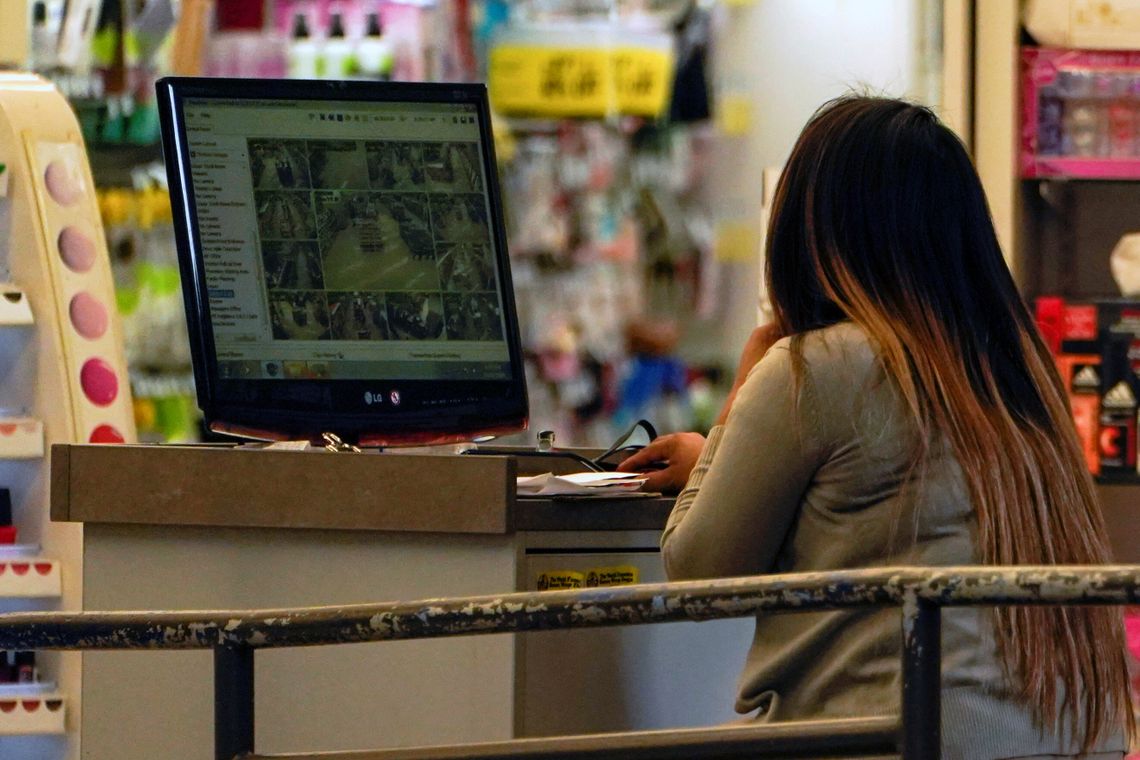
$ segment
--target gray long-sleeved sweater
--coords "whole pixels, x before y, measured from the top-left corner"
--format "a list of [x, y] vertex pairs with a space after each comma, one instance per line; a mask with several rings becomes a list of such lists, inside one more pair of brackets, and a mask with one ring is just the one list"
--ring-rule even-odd
[[[685, 489], [680, 494], [661, 541], [668, 576], [674, 580], [896, 565], [943, 566], [979, 562], [975, 519], [959, 465], [946, 444], [936, 448], [919, 478], [909, 473], [916, 432], [895, 386], [889, 381], [868, 338], [857, 326], [845, 322], [803, 336], [803, 364], [797, 398], [788, 339], [778, 342], [755, 367], [739, 392], [725, 425], [713, 430]], [[768, 721], [897, 714], [900, 694], [900, 612], [896, 609], [760, 615], [740, 680], [736, 709]], [[1016, 702], [997, 656], [991, 613], [980, 609], [951, 609], [943, 616], [943, 758], [970, 760], [1077, 754], [1072, 740], [1037, 728], [1028, 710]], [[1097, 750], [1118, 753], [1124, 749], [1122, 734], [1104, 739]]]

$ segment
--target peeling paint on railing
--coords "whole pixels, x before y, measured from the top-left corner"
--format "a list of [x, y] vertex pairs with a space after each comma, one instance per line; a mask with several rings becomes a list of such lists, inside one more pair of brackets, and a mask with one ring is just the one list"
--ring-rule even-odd
[[260, 648], [441, 637], [472, 634], [745, 617], [776, 610], [806, 610], [930, 603], [939, 606], [1066, 603], [1071, 604], [1126, 604], [1140, 601], [1140, 566], [1056, 567], [886, 568], [542, 592], [368, 605], [244, 611], [158, 612], [17, 613], [0, 615], [0, 649], [189, 649], [227, 646]]

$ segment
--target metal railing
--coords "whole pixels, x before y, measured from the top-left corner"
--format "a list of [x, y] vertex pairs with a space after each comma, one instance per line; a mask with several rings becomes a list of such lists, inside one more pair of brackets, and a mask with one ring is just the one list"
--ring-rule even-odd
[[708, 620], [752, 616], [762, 612], [898, 606], [902, 609], [901, 714], [897, 720], [823, 721], [784, 726], [635, 733], [506, 742], [426, 750], [397, 750], [339, 755], [346, 758], [600, 757], [617, 750], [629, 757], [694, 757], [795, 756], [799, 749], [845, 743], [853, 751], [880, 751], [884, 740], [897, 739], [897, 750], [905, 760], [930, 760], [940, 757], [940, 640], [942, 607], [1021, 605], [1122, 605], [1140, 602], [1140, 566], [1045, 567], [885, 568], [499, 595], [370, 605], [243, 611], [124, 613], [20, 613], [0, 615], [0, 649], [80, 650], [213, 649], [215, 654], [215, 755], [220, 760], [254, 756], [254, 653], [259, 649], [448, 637], [452, 636]]

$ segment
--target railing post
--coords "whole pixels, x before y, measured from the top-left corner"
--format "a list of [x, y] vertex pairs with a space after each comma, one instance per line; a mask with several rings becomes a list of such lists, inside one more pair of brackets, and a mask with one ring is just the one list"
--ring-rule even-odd
[[941, 743], [940, 735], [941, 721], [940, 701], [941, 693], [941, 607], [919, 598], [908, 590], [903, 606], [902, 698], [901, 707], [901, 760], [939, 760]]
[[233, 760], [237, 757], [252, 753], [254, 749], [254, 648], [248, 647], [215, 646], [214, 652], [215, 730], [215, 760]]

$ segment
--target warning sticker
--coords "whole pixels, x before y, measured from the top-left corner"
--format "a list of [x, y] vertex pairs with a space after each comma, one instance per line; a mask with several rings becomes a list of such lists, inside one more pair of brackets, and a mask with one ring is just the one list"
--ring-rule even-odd
[[537, 591], [567, 589], [579, 589], [585, 587], [586, 574], [573, 571], [564, 570], [540, 573], [537, 578]]
[[616, 586], [637, 584], [639, 580], [639, 572], [637, 567], [629, 565], [598, 567], [581, 572], [569, 570], [557, 570], [540, 573], [535, 581], [538, 591]]
[[593, 568], [586, 573], [586, 587], [602, 587], [609, 586], [630, 585], [638, 583], [639, 573], [637, 567], [626, 565], [621, 566]]

